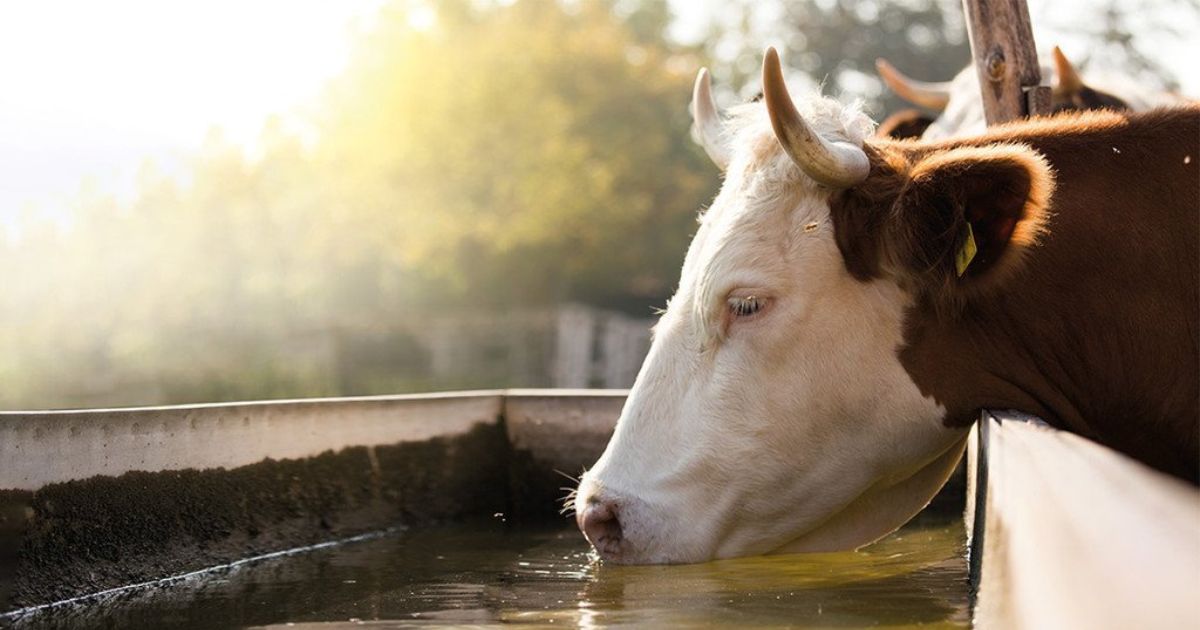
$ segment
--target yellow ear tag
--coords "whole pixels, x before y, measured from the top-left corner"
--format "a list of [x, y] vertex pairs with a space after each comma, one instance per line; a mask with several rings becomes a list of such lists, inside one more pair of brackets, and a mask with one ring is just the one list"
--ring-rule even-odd
[[971, 225], [967, 223], [965, 239], [956, 254], [955, 263], [957, 274], [960, 278], [962, 276], [977, 253], [977, 248]]

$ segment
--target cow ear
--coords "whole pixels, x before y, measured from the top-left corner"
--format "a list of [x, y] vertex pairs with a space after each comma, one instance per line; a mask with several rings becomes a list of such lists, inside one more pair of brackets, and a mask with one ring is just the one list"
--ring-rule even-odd
[[934, 122], [934, 118], [916, 109], [909, 108], [891, 114], [877, 127], [875, 135], [879, 137], [899, 139], [920, 138], [927, 128]]
[[1129, 105], [1122, 99], [1112, 94], [1093, 88], [1085, 83], [1074, 66], [1057, 45], [1052, 51], [1055, 67], [1055, 80], [1052, 90], [1054, 111], [1081, 109], [1087, 110], [1107, 108], [1117, 110], [1129, 109]]
[[1053, 173], [1043, 156], [1028, 146], [1012, 144], [995, 144], [981, 147], [960, 147], [928, 154], [912, 165], [893, 207], [893, 261], [899, 273], [926, 289], [934, 290], [970, 286], [982, 286], [1000, 278], [1019, 266], [1021, 258], [1045, 231], [1048, 205], [1054, 189]]

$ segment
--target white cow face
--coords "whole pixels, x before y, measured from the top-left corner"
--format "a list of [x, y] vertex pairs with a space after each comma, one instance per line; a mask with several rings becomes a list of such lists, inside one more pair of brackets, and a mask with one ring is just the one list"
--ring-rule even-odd
[[[727, 159], [725, 185], [703, 218], [685, 261], [678, 290], [655, 329], [654, 341], [605, 452], [581, 481], [575, 505], [580, 526], [604, 559], [625, 563], [677, 563], [773, 552], [849, 549], [866, 544], [895, 529], [923, 507], [946, 479], [961, 454], [964, 431], [942, 427], [943, 409], [920, 393], [897, 357], [908, 296], [892, 280], [858, 281], [848, 273], [834, 238], [828, 201], [832, 188], [866, 176], [862, 141], [871, 131], [871, 122], [856, 110], [822, 98], [810, 101], [802, 118], [787, 99], [777, 59], [771, 50], [764, 68], [766, 102], [743, 106], [723, 129], [697, 119], [698, 134], [710, 141], [720, 131], [722, 147], [708, 152]], [[697, 99], [710, 98], [704, 73], [697, 84]], [[710, 102], [695, 106], [698, 119], [713, 110]]]

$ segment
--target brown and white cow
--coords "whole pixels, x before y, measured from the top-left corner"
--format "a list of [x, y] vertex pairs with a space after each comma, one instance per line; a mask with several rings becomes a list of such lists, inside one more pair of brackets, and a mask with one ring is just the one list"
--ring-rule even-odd
[[[652, 346], [604, 454], [581, 480], [575, 503], [579, 525], [603, 558], [624, 563], [676, 563], [773, 552], [842, 550], [870, 543], [906, 522], [928, 502], [960, 459], [968, 427], [983, 408], [1017, 409], [1124, 451], [1151, 466], [1196, 481], [1200, 412], [1200, 107], [1137, 114], [1096, 111], [998, 127], [982, 136], [931, 144], [871, 138], [872, 123], [856, 109], [817, 96], [795, 104], [786, 90], [777, 54], [768, 49], [763, 69], [765, 98], [720, 120], [711, 101], [696, 103], [697, 130], [727, 172], [721, 191], [708, 209], [686, 256], [678, 289], [654, 331]], [[697, 82], [697, 101], [708, 96], [704, 73]]]

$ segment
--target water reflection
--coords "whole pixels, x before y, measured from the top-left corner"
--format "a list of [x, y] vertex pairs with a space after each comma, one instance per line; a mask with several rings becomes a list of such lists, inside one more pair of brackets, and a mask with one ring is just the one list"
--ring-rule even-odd
[[575, 530], [512, 531], [497, 522], [419, 531], [271, 561], [153, 593], [135, 593], [116, 600], [24, 619], [21, 627], [220, 628], [392, 628], [422, 626], [564, 625], [588, 628], [618, 625], [851, 627], [876, 626], [966, 627], [966, 572], [961, 521], [951, 518], [911, 525], [878, 544], [860, 552], [751, 558], [672, 567], [623, 567], [596, 562]]
[[965, 628], [967, 621], [962, 529], [955, 523], [911, 527], [862, 552], [761, 557], [670, 567], [626, 567], [593, 562], [587, 566], [576, 609], [541, 613], [510, 611], [500, 617], [506, 621], [566, 622], [583, 627], [614, 625], [670, 624], [676, 626], [705, 626], [714, 624], [843, 627], [931, 624]]

